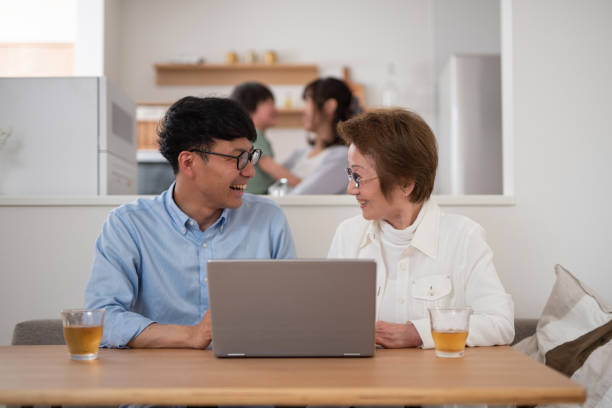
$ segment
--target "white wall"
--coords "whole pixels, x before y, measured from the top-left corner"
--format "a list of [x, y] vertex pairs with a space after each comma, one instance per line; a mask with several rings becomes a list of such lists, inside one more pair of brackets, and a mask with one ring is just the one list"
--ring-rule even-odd
[[77, 4], [76, 27], [75, 52], [75, 76], [104, 76], [104, 38], [105, 20], [104, 16], [105, 6], [105, 0], [78, 0]]
[[529, 300], [527, 304], [517, 304], [517, 311], [535, 311], [541, 309], [552, 282], [551, 265], [556, 262], [563, 264], [608, 299], [612, 299], [611, 267], [612, 263], [611, 239], [612, 219], [609, 208], [612, 197], [610, 186], [612, 139], [610, 135], [612, 127], [612, 48], [608, 45], [612, 34], [609, 18], [612, 14], [612, 2], [601, 0], [585, 2], [546, 0], [540, 1], [514, 0], [513, 4], [514, 156], [516, 206], [506, 211], [498, 221], [505, 234], [504, 246], [498, 257], [508, 268], [505, 272], [516, 276], [516, 291]]
[[121, 72], [120, 57], [122, 37], [121, 15], [123, 3], [119, 0], [104, 0], [104, 75], [114, 84], [119, 86], [121, 79]]
[[435, 77], [436, 81], [452, 54], [460, 53], [477, 54], [500, 54], [501, 47], [500, 30], [500, 0], [432, 0], [433, 36]]
[[51, 2], [44, 0], [0, 0], [0, 42], [13, 43], [43, 43], [50, 42], [71, 43], [75, 41], [76, 33], [76, 0], [55, 0]]
[[[432, 112], [432, 55], [429, 0], [386, 0], [382, 1], [352, 0], [327, 1], [323, 0], [298, 1], [268, 0], [251, 1], [237, 0], [157, 0], [130, 0], [122, 3], [121, 86], [134, 100], [155, 102], [170, 101], [189, 93], [227, 92], [225, 88], [184, 87], [155, 86], [153, 63], [180, 57], [203, 57], [210, 63], [222, 63], [227, 51], [234, 50], [241, 56], [251, 49], [260, 55], [268, 49], [276, 50], [282, 63], [314, 63], [319, 65], [321, 74], [340, 76], [342, 65], [347, 65], [352, 69], [354, 80], [366, 84], [368, 104], [379, 104], [386, 66], [390, 62], [395, 62], [399, 85], [403, 92], [400, 102], [420, 112], [428, 119]], [[293, 98], [299, 99], [299, 86]]]

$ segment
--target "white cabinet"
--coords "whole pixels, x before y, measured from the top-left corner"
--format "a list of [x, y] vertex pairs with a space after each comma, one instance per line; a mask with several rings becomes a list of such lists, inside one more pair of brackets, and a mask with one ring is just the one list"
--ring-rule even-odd
[[137, 190], [136, 137], [135, 105], [128, 97], [103, 77], [68, 77], [64, 78], [0, 78], [0, 130], [8, 135], [0, 146], [0, 195], [84, 195], [135, 194]]

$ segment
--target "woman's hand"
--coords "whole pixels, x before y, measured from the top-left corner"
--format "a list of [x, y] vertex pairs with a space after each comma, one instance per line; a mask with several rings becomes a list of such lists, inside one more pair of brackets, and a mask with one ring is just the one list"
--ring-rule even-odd
[[411, 322], [404, 324], [389, 323], [382, 321], [378, 321], [376, 324], [376, 335], [375, 339], [376, 343], [386, 348], [402, 348], [417, 347], [422, 345], [422, 340], [415, 327]]

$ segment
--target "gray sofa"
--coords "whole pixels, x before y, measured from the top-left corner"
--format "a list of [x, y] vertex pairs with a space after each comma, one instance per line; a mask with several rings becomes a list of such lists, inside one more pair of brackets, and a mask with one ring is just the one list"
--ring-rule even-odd
[[534, 334], [535, 334], [538, 319], [532, 318], [519, 318], [515, 320], [515, 336], [514, 340], [512, 344], [513, 345], [519, 342], [525, 338]]
[[[21, 322], [16, 325], [13, 334], [12, 345], [35, 345], [64, 344], [62, 325], [61, 320], [57, 319], [50, 319], [46, 320], [33, 320]], [[515, 319], [515, 338], [512, 344], [516, 344], [521, 340], [535, 333], [537, 323], [537, 319], [520, 319]]]

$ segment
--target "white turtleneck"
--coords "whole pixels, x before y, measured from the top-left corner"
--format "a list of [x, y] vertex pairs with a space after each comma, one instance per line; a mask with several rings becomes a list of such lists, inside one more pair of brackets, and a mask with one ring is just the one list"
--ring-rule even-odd
[[395, 229], [393, 226], [384, 220], [380, 222], [381, 234], [382, 257], [386, 268], [387, 275], [386, 284], [382, 296], [380, 307], [378, 314], [378, 320], [394, 323], [405, 323], [406, 315], [404, 310], [406, 306], [403, 301], [407, 294], [398, 293], [399, 286], [397, 283], [398, 273], [408, 273], [408, 271], [402, 271], [398, 266], [404, 252], [410, 245], [417, 229], [423, 217], [425, 205], [423, 206], [414, 222], [408, 228], [401, 230]]

